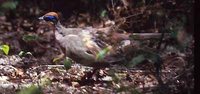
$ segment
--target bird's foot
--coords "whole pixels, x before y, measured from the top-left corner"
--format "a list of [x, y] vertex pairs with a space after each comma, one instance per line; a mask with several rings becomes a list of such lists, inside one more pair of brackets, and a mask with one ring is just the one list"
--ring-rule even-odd
[[65, 54], [64, 56], [64, 53], [59, 54], [61, 55], [56, 56], [53, 60], [53, 62], [57, 62], [64, 58]]

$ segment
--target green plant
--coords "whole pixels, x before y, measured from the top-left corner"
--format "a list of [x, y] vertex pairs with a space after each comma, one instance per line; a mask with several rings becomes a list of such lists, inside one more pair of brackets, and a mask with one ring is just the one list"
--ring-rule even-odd
[[136, 51], [136, 56], [132, 58], [132, 60], [128, 63], [128, 67], [133, 67], [141, 63], [145, 60], [150, 60], [154, 63], [156, 63], [161, 62], [161, 58], [159, 54], [158, 53], [146, 50], [141, 49]]
[[64, 61], [63, 64], [64, 62], [64, 66], [66, 70], [70, 69], [72, 65], [72, 60], [71, 59], [67, 57]]
[[8, 55], [10, 49], [9, 45], [0, 45], [0, 50], [3, 51], [4, 54]]
[[20, 51], [18, 55], [22, 57], [26, 56], [27, 55], [33, 55], [31, 54], [33, 53], [29, 52]]
[[10, 10], [15, 10], [18, 4], [18, 1], [15, 0], [15, 1], [8, 0], [10, 1], [5, 1], [1, 4], [0, 5], [0, 15], [5, 15], [3, 14]]
[[24, 35], [22, 39], [27, 42], [34, 41], [38, 40], [40, 38], [36, 35], [31, 34], [27, 35]]
[[112, 48], [110, 47], [111, 46], [107, 47], [100, 51], [96, 56], [96, 60], [97, 60], [101, 61], [106, 55], [110, 50]]
[[41, 87], [37, 87], [36, 85], [31, 85], [31, 86], [23, 89], [16, 94], [43, 94]]

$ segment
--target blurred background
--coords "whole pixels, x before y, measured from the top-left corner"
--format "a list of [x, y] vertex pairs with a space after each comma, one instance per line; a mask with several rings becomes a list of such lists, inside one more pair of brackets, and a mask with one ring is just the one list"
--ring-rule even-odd
[[[34, 57], [29, 58], [26, 62], [33, 62], [37, 61], [36, 65], [49, 64], [53, 64], [52, 59], [59, 54], [58, 50], [58, 46], [52, 34], [52, 29], [47, 26], [40, 23], [38, 17], [42, 16], [48, 12], [54, 11], [60, 14], [61, 18], [61, 23], [66, 27], [84, 27], [91, 26], [95, 28], [100, 28], [112, 26], [116, 28], [115, 32], [126, 33], [170, 33], [172, 38], [167, 39], [169, 40], [161, 41], [165, 44], [159, 54], [167, 57], [169, 52], [172, 57], [168, 58], [164, 62], [174, 62], [175, 59], [171, 59], [176, 57], [178, 52], [183, 53], [184, 59], [187, 63], [187, 67], [184, 66], [185, 69], [190, 68], [193, 64], [193, 56], [194, 41], [193, 37], [194, 29], [194, 0], [0, 0], [0, 45], [9, 45], [10, 49], [8, 55], [14, 55], [18, 54], [23, 51], [26, 52], [30, 52]], [[188, 84], [192, 83], [193, 79], [187, 80], [192, 77], [191, 75], [186, 78], [184, 83], [179, 82], [175, 83], [177, 91], [183, 92], [187, 92], [186, 87], [189, 91], [194, 84], [188, 85]], [[155, 48], [155, 46], [159, 45], [159, 41], [151, 40], [144, 41], [140, 41], [142, 47], [145, 46], [152, 48]], [[178, 64], [176, 68], [181, 69], [183, 64]], [[173, 63], [165, 63], [164, 66], [168, 68], [168, 65]], [[137, 60], [141, 58], [137, 56]], [[129, 58], [133, 59], [136, 60], [132, 57]], [[148, 64], [146, 67], [149, 68]], [[166, 78], [170, 76], [165, 76]], [[139, 54], [135, 54], [136, 56]]]
[[[114, 26], [116, 31], [114, 32], [129, 33], [171, 33], [173, 38], [166, 41], [166, 45], [173, 45], [182, 51], [187, 47], [195, 41], [190, 38], [193, 36], [194, 28], [193, 8], [194, 0], [130, 0], [66, 0], [27, 0], [0, 0], [0, 44], [5, 44], [10, 45], [10, 49], [9, 53], [10, 55], [19, 53], [21, 51], [27, 51], [31, 52], [34, 56], [39, 58], [43, 57], [41, 61], [46, 61], [50, 62], [54, 56], [53, 54], [59, 54], [56, 50], [57, 46], [52, 35], [45, 31], [49, 31], [53, 30], [47, 26], [40, 24], [38, 18], [39, 17], [47, 13], [47, 12], [54, 11], [60, 14], [61, 18], [61, 23], [66, 27], [84, 27], [91, 26], [95, 28], [101, 28], [110, 26]], [[153, 47], [153, 45], [157, 45], [155, 41], [148, 44], [149, 47]], [[53, 48], [47, 50], [45, 47]]]
[[[91, 26], [95, 28], [101, 28], [111, 26], [117, 28], [115, 32], [128, 33], [171, 33], [173, 38], [168, 40], [167, 44], [175, 45], [178, 49], [183, 51], [182, 47], [186, 47], [195, 41], [190, 38], [193, 36], [194, 28], [193, 8], [194, 0], [130, 0], [66, 0], [33, 0], [0, 0], [0, 44], [5, 44], [10, 45], [10, 54], [15, 54], [21, 51], [29, 51], [34, 54], [34, 56], [39, 58], [43, 57], [44, 61], [48, 61], [50, 62], [54, 55], [51, 54], [58, 53], [54, 50], [48, 50], [44, 47], [57, 48], [55, 41], [52, 34], [48, 34], [44, 31], [50, 31], [52, 28], [40, 24], [38, 18], [48, 12], [54, 11], [60, 14], [61, 18], [61, 22], [64, 26], [69, 27], [82, 27]], [[155, 44], [154, 42], [149, 44], [150, 47]], [[42, 44], [43, 46], [39, 45]]]

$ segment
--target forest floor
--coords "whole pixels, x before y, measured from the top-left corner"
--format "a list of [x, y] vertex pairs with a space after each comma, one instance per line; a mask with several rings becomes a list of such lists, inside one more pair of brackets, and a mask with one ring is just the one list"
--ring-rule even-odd
[[[194, 58], [193, 52], [194, 46], [193, 44], [194, 40], [192, 39], [189, 44], [187, 50], [182, 51], [173, 46], [166, 47], [166, 49], [162, 50], [159, 54], [162, 59], [161, 68], [159, 72], [156, 69], [155, 63], [145, 61], [136, 65], [132, 67], [128, 67], [121, 65], [114, 65], [110, 67], [101, 69], [96, 72], [91, 78], [82, 79], [93, 71], [93, 67], [88, 67], [77, 63], [73, 64], [70, 69], [66, 70], [64, 66], [62, 61], [58, 62], [53, 62], [53, 60], [59, 53], [58, 48], [59, 48], [53, 35], [53, 31], [46, 25], [41, 25], [37, 19], [38, 18], [27, 18], [19, 17], [16, 19], [10, 19], [6, 16], [0, 16], [0, 45], [4, 44], [9, 45], [10, 49], [8, 55], [4, 55], [3, 51], [0, 54], [0, 94], [13, 94], [17, 92], [22, 92], [19, 94], [40, 94], [41, 91], [45, 94], [74, 94], [91, 93], [106, 94], [110, 93], [129, 94], [191, 94], [193, 90], [194, 86], [194, 77], [193, 70], [194, 72], [193, 56]], [[82, 21], [78, 21], [78, 25], [70, 22], [61, 22], [67, 27], [84, 27], [88, 25]], [[93, 27], [98, 26], [103, 27], [105, 23], [90, 22], [93, 23]], [[69, 20], [74, 20], [72, 16]], [[85, 18], [89, 18], [86, 15]], [[149, 33], [150, 31], [146, 32]]]

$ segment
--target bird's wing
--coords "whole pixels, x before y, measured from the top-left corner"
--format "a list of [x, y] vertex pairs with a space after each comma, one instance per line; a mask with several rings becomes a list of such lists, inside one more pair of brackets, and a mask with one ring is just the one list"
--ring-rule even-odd
[[79, 36], [81, 37], [83, 42], [85, 46], [88, 50], [89, 51], [96, 55], [101, 49], [101, 48], [94, 39], [95, 39], [95, 36], [91, 34], [91, 32], [87, 30], [82, 30], [82, 32], [80, 32]]
[[93, 53], [89, 52], [87, 47], [85, 45], [81, 37], [76, 35], [71, 34], [69, 35], [68, 35], [64, 37], [65, 41], [64, 40], [65, 44], [62, 44], [66, 46], [65, 48], [67, 49], [72, 53], [78, 56], [78, 57], [86, 59], [91, 60], [95, 58], [95, 55]]

